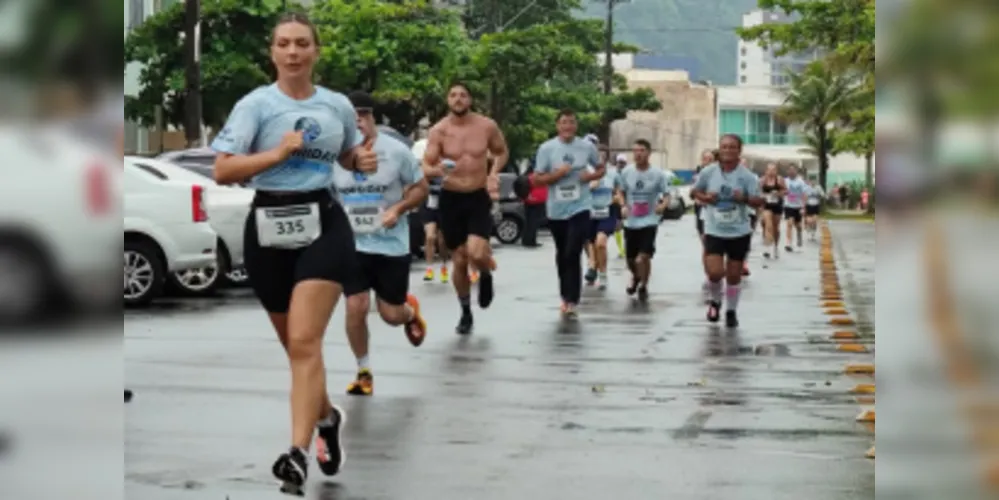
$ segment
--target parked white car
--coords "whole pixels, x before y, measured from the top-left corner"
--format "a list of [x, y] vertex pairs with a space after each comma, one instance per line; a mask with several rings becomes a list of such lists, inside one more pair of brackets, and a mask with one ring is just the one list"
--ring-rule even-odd
[[74, 305], [86, 308], [112, 308], [119, 305], [116, 288], [119, 277], [121, 243], [117, 235], [120, 212], [121, 160], [94, 146], [83, 143], [71, 133], [54, 129], [45, 130], [21, 124], [0, 127], [0, 150], [4, 151], [4, 159], [0, 168], [0, 322], [19, 322], [74, 308], [63, 308], [57, 299], [67, 299]]
[[254, 194], [253, 190], [237, 186], [221, 186], [197, 171], [193, 171], [168, 161], [153, 159], [130, 157], [131, 162], [159, 172], [173, 180], [187, 182], [204, 186], [206, 197], [206, 208], [209, 223], [219, 238], [217, 253], [217, 262], [202, 268], [188, 269], [171, 274], [168, 283], [187, 295], [203, 295], [212, 294], [221, 284], [240, 284], [247, 279], [242, 269], [243, 261], [243, 237], [245, 222], [249, 213]]
[[126, 305], [144, 305], [161, 295], [169, 274], [215, 266], [218, 236], [210, 224], [207, 208], [205, 183], [192, 182], [189, 178], [175, 178], [137, 158], [126, 158], [124, 172], [124, 300]]

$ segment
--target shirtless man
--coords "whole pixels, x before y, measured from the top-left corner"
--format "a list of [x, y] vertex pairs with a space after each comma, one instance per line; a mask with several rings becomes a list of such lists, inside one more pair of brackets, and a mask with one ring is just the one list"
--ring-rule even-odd
[[[453, 261], [452, 280], [461, 305], [462, 315], [456, 330], [458, 334], [466, 335], [472, 333], [473, 319], [470, 303], [470, 265], [480, 272], [478, 302], [481, 308], [488, 308], [494, 297], [492, 270], [494, 266], [489, 242], [493, 227], [492, 205], [499, 197], [499, 172], [507, 163], [509, 154], [504, 136], [493, 120], [471, 111], [472, 95], [464, 84], [456, 83], [449, 88], [447, 98], [449, 114], [430, 129], [423, 165], [424, 175], [429, 178], [443, 178], [439, 202], [440, 217], [439, 228]], [[447, 170], [441, 165], [444, 159], [452, 160], [456, 165]], [[487, 166], [489, 153], [493, 158], [492, 167]]]

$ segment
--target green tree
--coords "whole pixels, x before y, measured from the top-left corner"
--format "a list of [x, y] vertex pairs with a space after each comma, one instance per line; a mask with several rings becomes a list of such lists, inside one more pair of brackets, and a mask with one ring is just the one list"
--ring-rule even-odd
[[465, 0], [462, 11], [462, 19], [470, 35], [475, 38], [487, 33], [503, 31], [510, 29], [520, 29], [541, 24], [560, 23], [572, 20], [576, 11], [583, 7], [582, 0]]
[[[203, 0], [201, 34], [203, 123], [215, 131], [223, 125], [232, 107], [243, 95], [268, 82], [271, 64], [268, 52], [269, 34], [281, 10], [280, 0]], [[185, 96], [184, 3], [179, 2], [149, 18], [126, 37], [124, 59], [126, 63], [139, 63], [142, 68], [139, 78], [140, 90], [137, 96], [126, 99], [125, 117], [144, 126], [155, 126], [157, 109], [162, 105], [164, 124], [179, 127], [184, 123]]]
[[394, 2], [375, 0], [326, 0], [315, 3], [310, 16], [316, 25], [323, 43], [317, 74], [324, 85], [347, 92], [358, 89], [370, 92], [381, 104], [376, 111], [379, 119], [386, 118], [392, 126], [404, 134], [412, 132], [423, 117], [437, 118], [445, 112], [445, 93], [450, 82], [467, 76], [472, 46], [461, 25], [458, 14], [452, 10], [434, 8], [426, 0], [406, 0]]
[[627, 91], [624, 79], [618, 75], [615, 81], [617, 92], [611, 95], [603, 94], [600, 81], [601, 69], [594, 54], [598, 51], [602, 22], [589, 20], [570, 20], [564, 22], [530, 26], [526, 28], [484, 35], [475, 47], [471, 63], [477, 74], [474, 84], [476, 93], [487, 96], [483, 106], [502, 127], [514, 158], [531, 157], [539, 144], [554, 134], [554, 119], [561, 108], [571, 108], [577, 113], [581, 132], [595, 131], [603, 124], [624, 117], [629, 110], [657, 111], [662, 106], [651, 90]]
[[801, 125], [806, 133], [813, 136], [815, 151], [819, 164], [819, 183], [825, 190], [830, 158], [834, 144], [832, 128], [847, 114], [848, 106], [854, 102], [857, 90], [856, 79], [840, 75], [823, 63], [814, 63], [803, 73], [790, 75], [791, 83], [786, 93], [784, 102], [778, 112], [779, 117], [789, 122]]
[[[874, 193], [874, 159], [876, 146], [875, 135], [875, 116], [873, 103], [876, 93], [865, 85], [855, 88], [846, 107], [847, 114], [840, 119], [840, 126], [843, 132], [837, 134], [833, 139], [837, 151], [851, 152], [865, 159], [865, 186], [869, 193]], [[868, 212], [874, 214], [874, 203], [868, 205]]]

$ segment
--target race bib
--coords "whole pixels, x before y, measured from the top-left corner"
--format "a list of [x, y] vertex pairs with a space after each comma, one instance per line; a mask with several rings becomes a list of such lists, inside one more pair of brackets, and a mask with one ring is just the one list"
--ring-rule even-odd
[[733, 209], [723, 210], [715, 210], [714, 217], [715, 222], [720, 226], [735, 226], [739, 221], [739, 210], [734, 208]]
[[779, 203], [779, 195], [775, 193], [771, 193], [767, 195], [766, 199], [766, 203], [771, 204], [775, 204]]
[[355, 204], [346, 206], [347, 214], [353, 231], [357, 234], [369, 234], [379, 231], [383, 226], [382, 221], [383, 207], [377, 203], [370, 203], [366, 204]]
[[809, 206], [817, 206], [820, 204], [819, 200], [815, 199], [809, 199], [808, 202], [807, 202]]
[[435, 194], [429, 194], [427, 201], [427, 209], [437, 209], [439, 205], [439, 196]]
[[610, 207], [605, 207], [603, 208], [594, 208], [591, 214], [591, 218], [599, 220], [604, 219], [610, 217]]
[[790, 204], [795, 204], [799, 203], [799, 196], [796, 194], [790, 194], [790, 192], [787, 196], [787, 202]]
[[572, 184], [570, 185], [560, 185], [556, 187], [555, 196], [556, 201], [563, 202], [579, 201], [581, 190], [579, 184]]
[[296, 249], [308, 246], [319, 238], [322, 233], [322, 228], [318, 202], [309, 204], [285, 206], [279, 207], [262, 207], [256, 209], [256, 221], [258, 242], [261, 247], [284, 249]]
[[631, 215], [635, 217], [644, 217], [650, 214], [650, 202], [633, 202], [631, 210]]

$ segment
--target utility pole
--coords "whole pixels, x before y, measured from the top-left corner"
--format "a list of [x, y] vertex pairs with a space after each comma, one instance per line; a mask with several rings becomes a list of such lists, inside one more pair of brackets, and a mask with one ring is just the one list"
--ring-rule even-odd
[[[604, 46], [605, 56], [603, 71], [603, 86], [604, 93], [608, 95], [613, 93], [613, 77], [614, 73], [613, 60], [614, 28], [614, 7], [619, 4], [627, 2], [630, 0], [597, 0], [600, 1], [606, 1], [606, 18]], [[605, 116], [602, 121], [598, 135], [603, 144], [610, 145], [610, 124]]]
[[200, 64], [200, 29], [201, 25], [200, 14], [200, 0], [185, 0], [185, 57], [186, 61], [185, 82], [185, 137], [189, 147], [196, 147], [203, 146], [202, 117], [201, 75]]

